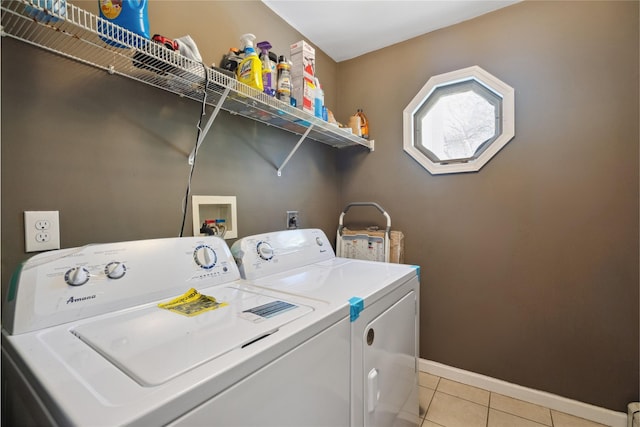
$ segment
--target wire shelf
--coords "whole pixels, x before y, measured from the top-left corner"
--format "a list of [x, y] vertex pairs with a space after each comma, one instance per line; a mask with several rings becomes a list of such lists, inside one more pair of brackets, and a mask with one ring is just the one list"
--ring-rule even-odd
[[282, 129], [337, 148], [361, 145], [373, 150], [373, 142], [357, 136], [323, 120], [254, 89], [226, 75], [154, 42], [111, 23], [64, 0], [1, 0], [2, 36], [8, 36], [114, 74], [120, 75], [201, 102], [206, 88], [208, 105], [216, 106], [222, 101], [221, 109], [277, 128]]

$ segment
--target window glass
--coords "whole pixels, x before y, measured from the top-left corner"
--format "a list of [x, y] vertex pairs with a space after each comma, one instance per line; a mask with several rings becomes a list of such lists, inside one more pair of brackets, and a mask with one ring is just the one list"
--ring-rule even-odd
[[[472, 67], [461, 80], [459, 71], [448, 80], [439, 76], [442, 81], [435, 85], [432, 78], [405, 110], [405, 150], [433, 173], [463, 172], [477, 170], [491, 158], [486, 158], [481, 164], [476, 162], [493, 144], [492, 156], [513, 137], [513, 130], [505, 134], [504, 129], [503, 110], [513, 113], [513, 90], [505, 85], [495, 89], [481, 79], [482, 75], [478, 73], [479, 67]], [[472, 167], [451, 167], [455, 163], [476, 164]], [[407, 143], [407, 127], [412, 129]], [[406, 119], [412, 120], [408, 127]], [[508, 92], [506, 97], [502, 92]], [[407, 118], [407, 108], [410, 113]], [[510, 123], [512, 128], [513, 116]], [[502, 144], [498, 147], [494, 144]]]

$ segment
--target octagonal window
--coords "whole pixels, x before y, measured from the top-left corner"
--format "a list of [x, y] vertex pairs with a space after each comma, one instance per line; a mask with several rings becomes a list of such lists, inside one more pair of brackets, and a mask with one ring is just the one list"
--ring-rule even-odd
[[514, 90], [477, 66], [433, 77], [427, 83], [404, 111], [404, 149], [432, 174], [477, 171], [497, 153], [514, 136]]

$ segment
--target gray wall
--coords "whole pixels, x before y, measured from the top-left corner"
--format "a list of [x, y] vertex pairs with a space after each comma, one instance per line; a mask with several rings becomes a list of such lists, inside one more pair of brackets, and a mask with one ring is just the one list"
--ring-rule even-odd
[[[24, 252], [23, 210], [60, 210], [61, 247], [74, 247], [90, 243], [178, 236], [181, 224], [182, 206], [189, 170], [187, 158], [195, 142], [200, 103], [69, 60], [7, 37], [2, 39], [2, 291], [4, 295], [12, 272], [19, 263], [31, 255]], [[199, 152], [192, 184], [192, 195], [237, 196], [239, 236], [284, 229], [286, 210], [300, 210], [302, 226], [322, 228], [328, 235], [335, 235], [339, 210], [336, 150], [322, 144], [306, 141], [295, 154], [278, 177], [275, 172], [298, 141], [298, 136], [223, 112], [216, 120]], [[270, 38], [276, 52], [288, 52], [289, 44], [303, 38], [261, 3], [233, 2], [179, 2], [151, 2], [149, 13], [151, 32], [175, 38], [188, 34], [194, 38], [206, 64], [218, 63], [229, 47], [238, 46], [240, 34], [252, 31], [261, 40]], [[334, 62], [319, 51], [320, 72], [326, 77], [328, 99], [334, 97], [332, 83]], [[189, 208], [184, 235], [191, 235], [191, 212]], [[89, 10], [97, 9], [97, 2], [75, 2]]]
[[[304, 226], [319, 227], [332, 236], [340, 210], [347, 202], [375, 200], [390, 212], [394, 228], [406, 233], [405, 262], [422, 266], [421, 357], [620, 411], [638, 396], [638, 2], [525, 2], [338, 65], [317, 51], [318, 68], [329, 105], [343, 122], [357, 107], [366, 109], [377, 148], [372, 154], [361, 148], [339, 151], [314, 143], [304, 143], [278, 179], [276, 170], [298, 137], [222, 112], [199, 153], [192, 194], [237, 195], [240, 236], [283, 228], [286, 209], [300, 209]], [[2, 294], [14, 267], [24, 258], [22, 211], [27, 210], [60, 210], [63, 248], [94, 242], [177, 236], [188, 169], [186, 158], [193, 145], [199, 109], [197, 103], [56, 56], [3, 37], [2, 44]], [[478, 173], [434, 177], [402, 151], [401, 111], [431, 75], [478, 64], [516, 89], [516, 138]], [[188, 33], [196, 40], [206, 63], [217, 62], [245, 31], [269, 40], [280, 53], [302, 37], [258, 2], [150, 2], [151, 31], [175, 38]], [[367, 216], [353, 211], [355, 221]]]
[[[376, 200], [390, 212], [393, 227], [406, 235], [406, 262], [422, 266], [421, 357], [619, 411], [639, 397], [638, 190], [638, 85], [639, 19], [638, 2], [526, 2], [339, 64], [342, 114], [364, 107], [377, 148], [370, 154], [354, 153], [340, 158], [341, 204], [356, 200]], [[402, 150], [402, 111], [431, 76], [477, 64], [516, 89], [516, 137], [478, 173], [432, 176]]]

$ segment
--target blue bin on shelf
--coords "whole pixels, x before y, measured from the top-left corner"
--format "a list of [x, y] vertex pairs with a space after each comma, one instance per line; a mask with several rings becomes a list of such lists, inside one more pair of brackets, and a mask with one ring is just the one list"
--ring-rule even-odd
[[[31, 3], [35, 6], [28, 5], [26, 8], [28, 15], [40, 22], [47, 23], [53, 23], [57, 22], [61, 19], [64, 20], [66, 16], [66, 0], [31, 0]], [[43, 11], [39, 8], [45, 9]]]

